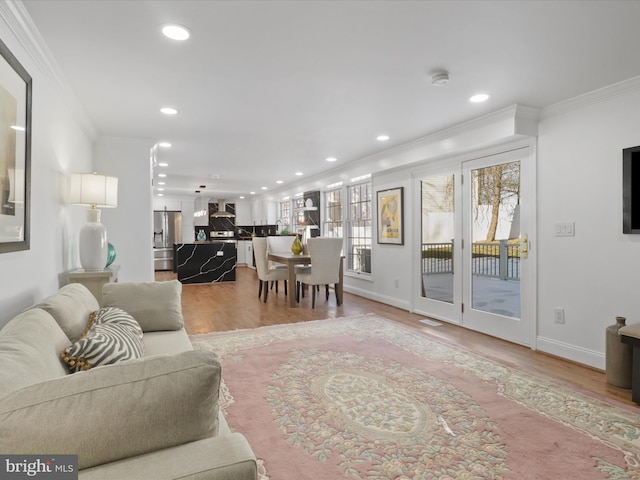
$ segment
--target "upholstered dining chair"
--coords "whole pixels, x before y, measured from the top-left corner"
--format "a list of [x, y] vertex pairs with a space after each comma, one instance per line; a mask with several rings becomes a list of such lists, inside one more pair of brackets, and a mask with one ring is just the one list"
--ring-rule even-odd
[[315, 308], [316, 286], [325, 285], [326, 297], [328, 301], [329, 295], [329, 285], [333, 284], [336, 291], [336, 297], [337, 305], [340, 306], [340, 299], [337, 292], [337, 287], [339, 283], [339, 272], [341, 261], [341, 254], [343, 239], [331, 237], [316, 237], [307, 239], [307, 246], [310, 258], [311, 266], [307, 267], [297, 268], [296, 273], [297, 289], [296, 293], [298, 300], [300, 297], [300, 290], [301, 284], [311, 285], [312, 299], [312, 308]]
[[258, 298], [262, 295], [264, 296], [264, 301], [266, 304], [269, 288], [269, 282], [272, 281], [278, 282], [280, 280], [284, 280], [285, 295], [287, 295], [287, 283], [288, 273], [287, 269], [277, 268], [269, 268], [269, 264], [267, 254], [267, 237], [253, 237], [252, 241], [255, 260], [255, 265], [259, 280], [259, 285]]

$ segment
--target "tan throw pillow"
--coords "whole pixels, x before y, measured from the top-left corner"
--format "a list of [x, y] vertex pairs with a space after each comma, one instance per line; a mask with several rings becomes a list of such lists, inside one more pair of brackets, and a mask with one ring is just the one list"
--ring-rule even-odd
[[72, 373], [98, 366], [125, 362], [144, 357], [143, 335], [140, 326], [132, 316], [118, 308], [108, 307], [96, 311], [92, 313], [85, 333], [79, 340], [61, 352], [61, 357]]
[[100, 307], [95, 297], [84, 285], [77, 283], [72, 283], [64, 286], [56, 293], [45, 300], [40, 304], [36, 306], [46, 311], [54, 318], [71, 342], [78, 340], [86, 328], [89, 315]]
[[201, 351], [189, 351], [178, 355], [149, 357], [123, 364], [110, 365], [29, 386], [0, 396], [0, 453], [5, 454], [41, 454], [47, 452], [78, 455], [80, 469], [135, 456], [212, 436], [218, 431], [218, 398], [220, 385], [221, 365], [212, 353]]
[[103, 307], [119, 307], [133, 316], [142, 328], [143, 332], [175, 330], [180, 330], [185, 326], [182, 314], [181, 301], [182, 284], [177, 280], [162, 282], [136, 283], [113, 283], [105, 284], [103, 288]]

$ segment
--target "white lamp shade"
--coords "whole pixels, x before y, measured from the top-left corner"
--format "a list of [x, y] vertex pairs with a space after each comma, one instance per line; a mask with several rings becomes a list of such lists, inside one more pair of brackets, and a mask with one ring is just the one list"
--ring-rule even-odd
[[87, 205], [92, 207], [111, 208], [117, 207], [117, 192], [118, 178], [94, 173], [74, 173], [71, 175], [70, 196], [70, 203], [78, 205]]

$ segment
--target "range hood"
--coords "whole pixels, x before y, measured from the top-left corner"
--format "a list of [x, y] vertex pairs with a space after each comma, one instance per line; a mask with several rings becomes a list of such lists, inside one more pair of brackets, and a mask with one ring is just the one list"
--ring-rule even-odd
[[235, 214], [226, 211], [226, 201], [221, 199], [217, 202], [218, 211], [211, 214], [212, 219], [213, 218], [231, 218], [235, 217]]

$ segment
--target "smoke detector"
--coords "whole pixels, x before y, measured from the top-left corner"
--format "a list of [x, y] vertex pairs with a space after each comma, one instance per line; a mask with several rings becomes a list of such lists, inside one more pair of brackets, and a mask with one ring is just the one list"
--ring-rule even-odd
[[449, 76], [448, 72], [437, 72], [431, 76], [431, 81], [432, 85], [437, 86], [441, 86], [446, 85], [449, 81]]

